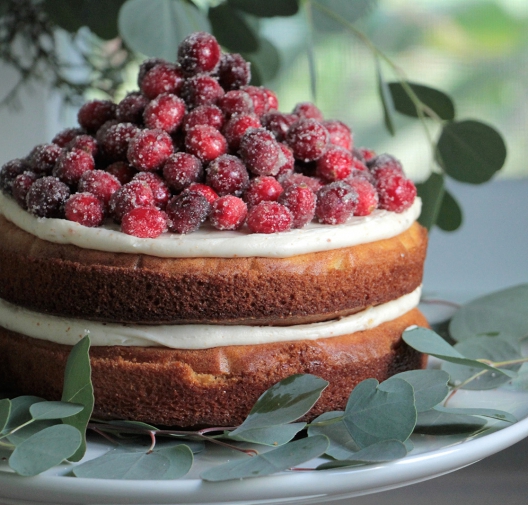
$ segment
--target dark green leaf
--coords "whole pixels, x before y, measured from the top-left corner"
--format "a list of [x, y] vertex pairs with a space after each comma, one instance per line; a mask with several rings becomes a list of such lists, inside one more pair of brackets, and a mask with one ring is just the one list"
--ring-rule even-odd
[[55, 401], [46, 401], [31, 405], [30, 410], [33, 419], [38, 420], [55, 420], [72, 416], [80, 412], [84, 409], [83, 405], [71, 403]]
[[45, 429], [61, 423], [57, 420], [43, 420], [41, 421], [34, 421], [8, 435], [7, 438], [10, 443], [17, 446], [37, 433]]
[[[441, 91], [424, 85], [408, 82], [407, 84], [415, 94], [419, 101], [431, 109], [436, 115], [445, 120], [453, 120], [455, 115], [454, 105], [450, 97]], [[391, 82], [388, 84], [394, 105], [395, 110], [405, 115], [413, 117], [419, 117], [418, 110], [401, 82]]]
[[380, 64], [376, 58], [377, 85], [378, 93], [382, 104], [384, 120], [385, 125], [389, 133], [394, 136], [395, 134], [395, 130], [394, 123], [392, 118], [394, 107], [388, 86], [383, 77]]
[[296, 434], [306, 427], [306, 423], [291, 423], [275, 426], [243, 430], [236, 434], [230, 433], [228, 437], [235, 440], [242, 441], [271, 446], [277, 446], [285, 444], [294, 438]]
[[279, 52], [275, 46], [265, 38], [261, 38], [258, 51], [251, 53], [243, 53], [244, 58], [251, 63], [251, 72], [252, 76], [251, 80], [251, 84], [257, 86], [262, 85], [270, 81], [277, 76], [280, 69], [281, 64]]
[[419, 413], [416, 426], [414, 432], [419, 434], [442, 435], [446, 435], [468, 433], [476, 432], [486, 425], [486, 421], [473, 416], [454, 414], [443, 412], [434, 409], [426, 412]]
[[396, 378], [391, 378], [380, 384], [374, 379], [367, 379], [356, 386], [350, 396], [346, 408], [344, 422], [350, 434], [359, 447], [363, 448], [383, 440], [395, 439], [404, 442], [412, 432], [416, 421], [416, 413], [413, 388], [409, 383], [404, 380]]
[[433, 171], [425, 182], [416, 184], [418, 195], [422, 200], [422, 210], [419, 219], [420, 224], [430, 230], [437, 221], [441, 208], [444, 192], [444, 179], [443, 175]]
[[94, 404], [94, 399], [93, 388], [91, 380], [91, 368], [89, 355], [90, 341], [89, 337], [85, 336], [71, 350], [67, 361], [64, 378], [64, 383], [62, 395], [62, 401], [80, 404], [84, 407], [82, 411], [75, 415], [63, 419], [63, 422], [76, 428], [82, 435], [82, 442], [77, 452], [71, 457], [71, 461], [79, 461], [84, 456], [86, 449], [86, 429], [92, 413]]
[[517, 418], [510, 413], [505, 411], [495, 409], [485, 408], [447, 408], [440, 406], [435, 407], [435, 411], [436, 410], [443, 413], [448, 413], [462, 415], [467, 415], [476, 416], [487, 417], [498, 420], [507, 422], [512, 424], [518, 422]]
[[128, 0], [119, 12], [118, 24], [120, 35], [131, 49], [146, 56], [163, 58], [173, 62], [176, 58], [178, 46], [183, 39], [193, 32], [198, 31], [210, 32], [211, 28], [208, 20], [205, 15], [189, 2], [182, 0]]
[[506, 156], [506, 146], [500, 134], [490, 126], [474, 120], [466, 120], [457, 122], [450, 122], [444, 126], [438, 142], [439, 162], [447, 174], [459, 181], [477, 184], [488, 181], [504, 164]]
[[345, 28], [346, 24], [355, 22], [369, 13], [377, 6], [378, 0], [349, 0], [345, 1], [341, 0], [316, 0], [312, 2], [318, 13], [314, 18], [315, 24], [318, 30], [325, 32], [334, 32]]
[[443, 196], [439, 212], [436, 223], [439, 228], [445, 231], [453, 231], [459, 228], [462, 223], [462, 211], [458, 203], [452, 195], [445, 189]]
[[78, 429], [64, 424], [59, 424], [45, 429], [35, 434], [16, 447], [9, 459], [9, 465], [13, 470], [21, 475], [28, 476], [33, 476], [43, 472], [59, 464], [73, 455], [81, 443], [82, 437]]
[[460, 341], [474, 336], [498, 333], [515, 338], [522, 338], [528, 335], [528, 319], [527, 315], [528, 299], [528, 284], [523, 284], [493, 293], [474, 300], [460, 308], [454, 315], [450, 324], [449, 329], [453, 339]]
[[441, 370], [416, 370], [412, 371], [407, 371], [398, 374], [392, 377], [402, 379], [410, 383], [414, 390], [415, 404], [417, 412], [422, 412], [432, 408], [444, 400], [448, 393], [448, 387], [449, 375], [445, 372]]
[[359, 446], [355, 443], [343, 421], [344, 413], [341, 411], [325, 412], [310, 423], [308, 430], [308, 436], [321, 435], [325, 435], [329, 439], [330, 445], [325, 454], [337, 460], [345, 460], [350, 458], [360, 450]]
[[306, 462], [314, 458], [321, 456], [327, 450], [329, 442], [325, 436], [317, 435], [291, 442], [280, 447], [259, 455], [234, 461], [207, 470], [200, 476], [207, 481], [221, 481], [257, 477], [267, 475], [286, 470]]
[[220, 44], [232, 52], [256, 52], [259, 48], [259, 39], [241, 13], [229, 5], [229, 3], [225, 3], [210, 9], [208, 15], [212, 28], [213, 33]]
[[251, 0], [228, 0], [227, 3], [232, 7], [256, 16], [260, 17], [291, 16], [297, 13], [299, 9], [299, 4], [298, 0], [275, 0], [257, 1]]
[[11, 401], [8, 399], [4, 399], [0, 400], [0, 433], [3, 431], [7, 424], [11, 411]]
[[40, 397], [32, 396], [19, 396], [11, 400], [11, 410], [9, 419], [4, 429], [5, 434], [9, 432], [15, 428], [31, 420], [30, 407], [35, 403], [46, 401]]

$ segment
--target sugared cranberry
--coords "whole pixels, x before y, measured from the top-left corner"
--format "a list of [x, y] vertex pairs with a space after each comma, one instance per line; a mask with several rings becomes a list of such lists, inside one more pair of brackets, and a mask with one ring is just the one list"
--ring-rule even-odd
[[379, 170], [383, 170], [388, 169], [395, 170], [403, 174], [403, 169], [400, 161], [393, 156], [389, 154], [384, 153], [376, 156], [367, 162], [367, 166], [373, 175], [376, 177]]
[[160, 129], [171, 133], [177, 130], [183, 119], [185, 112], [185, 104], [182, 99], [171, 93], [162, 93], [150, 102], [146, 107], [143, 114], [144, 123], [147, 128], [156, 129]]
[[138, 74], [137, 81], [138, 87], [141, 87], [144, 78], [147, 72], [151, 70], [155, 66], [161, 64], [167, 64], [170, 62], [160, 58], [152, 57], [145, 60], [140, 64]]
[[70, 150], [75, 148], [83, 150], [90, 154], [95, 158], [99, 152], [99, 148], [97, 140], [93, 137], [89, 135], [82, 134], [77, 136], [73, 139], [67, 144], [66, 149]]
[[113, 102], [106, 100], [94, 100], [84, 104], [80, 109], [78, 113], [78, 121], [81, 126], [89, 132], [95, 132], [107, 121], [115, 118], [116, 106]]
[[238, 89], [248, 84], [251, 79], [250, 64], [238, 53], [227, 53], [222, 55], [218, 72], [218, 76], [220, 84], [226, 91]]
[[252, 128], [260, 128], [261, 124], [259, 118], [254, 114], [235, 114], [228, 120], [223, 129], [223, 132], [230, 148], [235, 151], [238, 150], [240, 144], [240, 140], [247, 131]]
[[217, 104], [228, 119], [234, 114], [248, 114], [254, 112], [253, 102], [249, 94], [241, 90], [232, 90], [227, 92], [218, 100]]
[[51, 142], [61, 147], [65, 147], [74, 138], [78, 135], [85, 133], [83, 129], [79, 128], [66, 128], [53, 137]]
[[262, 87], [249, 85], [241, 88], [244, 91], [249, 94], [253, 102], [254, 112], [258, 117], [269, 111], [268, 93]]
[[195, 156], [189, 153], [181, 152], [177, 152], [169, 157], [163, 166], [163, 176], [171, 189], [175, 191], [181, 191], [191, 184], [200, 180], [203, 175], [203, 167], [201, 161]]
[[228, 194], [232, 194], [236, 196], [240, 196], [246, 188], [249, 182], [249, 176], [246, 168], [243, 162], [236, 156], [225, 154], [214, 160], [207, 168], [206, 180], [206, 184], [210, 186], [218, 195], [223, 196]]
[[251, 207], [263, 201], [277, 201], [284, 190], [278, 181], [274, 177], [268, 176], [260, 176], [262, 177], [257, 177], [251, 180], [248, 187], [244, 193], [243, 196], [244, 201]]
[[358, 196], [358, 200], [354, 215], [359, 216], [366, 216], [372, 213], [378, 206], [378, 195], [376, 190], [372, 183], [365, 178], [360, 176], [350, 177], [345, 182], [356, 191]]
[[330, 145], [316, 162], [316, 172], [318, 176], [328, 181], [333, 181], [346, 179], [351, 174], [353, 167], [353, 157], [351, 152], [341, 147]]
[[220, 108], [212, 104], [208, 104], [197, 107], [185, 115], [183, 119], [182, 127], [185, 132], [191, 128], [198, 125], [208, 125], [220, 130], [224, 124], [225, 120], [224, 115], [220, 109]]
[[33, 172], [25, 171], [14, 179], [12, 186], [12, 195], [15, 200], [23, 209], [27, 209], [27, 204], [26, 199], [28, 191], [31, 186], [39, 177]]
[[298, 116], [292, 114], [288, 114], [282, 113], [278, 111], [271, 111], [263, 115], [261, 118], [260, 118], [263, 126], [267, 129], [271, 131], [279, 141], [284, 140], [286, 134], [289, 129], [299, 118]]
[[226, 195], [215, 200], [211, 205], [211, 213], [210, 211], [209, 219], [213, 227], [220, 230], [237, 230], [244, 224], [247, 214], [247, 206], [245, 202], [238, 197], [231, 195]]
[[200, 74], [187, 79], [184, 83], [181, 93], [181, 95], [187, 105], [191, 108], [197, 107], [201, 105], [212, 104], [216, 104], [220, 98], [225, 94], [223, 89], [215, 78], [209, 75], [204, 74]]
[[92, 170], [84, 173], [79, 180], [78, 189], [79, 192], [87, 192], [92, 194], [100, 200], [103, 204], [104, 208], [108, 208], [111, 196], [121, 187], [121, 184], [115, 176], [108, 172], [101, 170]]
[[219, 198], [218, 194], [209, 186], [199, 183], [193, 183], [187, 187], [186, 191], [192, 192], [196, 192], [201, 194], [205, 197], [209, 204], [212, 204], [215, 200]]
[[123, 233], [141, 238], [156, 238], [167, 230], [167, 217], [165, 213], [156, 208], [148, 207], [138, 207], [131, 210], [124, 215], [121, 222], [121, 230]]
[[210, 205], [206, 198], [198, 192], [192, 192], [187, 190], [171, 199], [168, 204], [166, 210], [169, 219], [168, 222], [169, 230], [176, 233], [185, 234], [196, 231], [207, 218], [210, 211]]
[[106, 167], [106, 171], [110, 174], [117, 178], [117, 179], [121, 184], [125, 184], [131, 181], [133, 177], [137, 172], [130, 164], [124, 161], [119, 161], [111, 164]]
[[221, 49], [215, 37], [209, 33], [203, 32], [195, 32], [184, 39], [178, 47], [178, 61], [184, 71], [190, 74], [195, 74], [203, 72], [213, 72], [216, 70], [221, 58]]
[[75, 148], [70, 151], [62, 153], [58, 159], [53, 171], [53, 176], [58, 177], [63, 182], [69, 185], [74, 185], [78, 183], [81, 177], [85, 172], [94, 170], [95, 164], [93, 156], [85, 151]]
[[245, 133], [240, 142], [239, 154], [249, 170], [254, 174], [259, 175], [277, 175], [284, 161], [282, 151], [278, 143], [272, 133], [262, 128], [260, 129], [250, 129]]
[[171, 137], [165, 131], [158, 129], [147, 129], [139, 132], [130, 140], [127, 152], [127, 158], [131, 165], [141, 171], [155, 171], [160, 167], [173, 152], [173, 145]]
[[156, 98], [159, 94], [166, 93], [171, 93], [178, 94], [183, 85], [184, 77], [180, 68], [173, 64], [167, 63], [160, 63], [155, 65], [149, 70], [145, 74], [141, 82], [140, 89], [147, 98], [152, 99]]
[[320, 189], [317, 194], [317, 200], [315, 214], [319, 222], [326, 224], [341, 224], [347, 221], [348, 218], [353, 215], [358, 203], [358, 196], [356, 191], [347, 184], [342, 181], [337, 181], [329, 184]]
[[32, 171], [38, 174], [50, 175], [59, 157], [63, 153], [63, 149], [56, 144], [52, 143], [50, 144], [45, 144], [37, 145], [32, 151], [29, 158], [29, 161]]
[[107, 121], [97, 130], [97, 131], [95, 135], [97, 141], [99, 145], [103, 144], [105, 135], [106, 135], [108, 131], [111, 127], [116, 125], [120, 123], [116, 119], [112, 119]]
[[249, 209], [247, 219], [248, 228], [254, 233], [259, 233], [268, 234], [286, 231], [291, 229], [293, 222], [293, 216], [289, 209], [283, 205], [277, 202], [273, 202], [265, 201]]
[[312, 190], [306, 185], [299, 185], [295, 186], [291, 186], [281, 194], [278, 201], [285, 206], [291, 211], [293, 218], [292, 228], [300, 228], [304, 226], [312, 220], [315, 214], [316, 200], [316, 196]]
[[64, 204], [70, 195], [70, 191], [67, 185], [62, 182], [57, 178], [52, 176], [46, 176], [35, 181], [29, 189], [26, 198], [26, 202], [28, 211], [37, 217], [56, 218], [61, 218], [64, 214]]
[[203, 162], [208, 162], [213, 160], [227, 152], [227, 142], [224, 136], [214, 127], [207, 125], [197, 125], [187, 131], [185, 142], [186, 151], [200, 159]]
[[138, 92], [133, 92], [128, 94], [118, 103], [116, 110], [116, 119], [120, 122], [124, 122], [138, 124], [142, 124], [143, 120], [143, 112], [150, 100], [144, 95]]
[[336, 120], [329, 120], [321, 122], [326, 129], [329, 133], [329, 143], [335, 145], [351, 151], [353, 147], [353, 139], [352, 134], [350, 129], [347, 125], [340, 121]]
[[18, 158], [9, 161], [5, 163], [0, 171], [0, 188], [4, 193], [8, 194], [12, 194], [12, 186], [14, 181], [16, 177], [26, 171], [29, 171], [31, 167], [30, 166], [27, 160]]
[[306, 185], [316, 194], [324, 185], [321, 179], [317, 177], [312, 177], [308, 176], [298, 173], [294, 173], [288, 176], [280, 178], [280, 182], [285, 190], [292, 186], [301, 185]]
[[379, 208], [395, 212], [400, 213], [409, 208], [413, 203], [417, 193], [416, 187], [412, 181], [408, 179], [396, 169], [387, 168], [384, 170], [378, 170], [376, 173], [376, 189], [378, 193], [379, 201]]
[[102, 202], [93, 194], [86, 192], [72, 194], [66, 202], [64, 208], [66, 219], [88, 227], [96, 227], [101, 225], [104, 219], [104, 207]]
[[120, 222], [125, 214], [134, 208], [139, 207], [154, 207], [154, 196], [148, 184], [142, 181], [132, 180], [132, 181], [124, 185], [115, 192], [112, 196], [109, 203], [110, 211], [115, 221]]
[[110, 125], [99, 130], [98, 136], [102, 153], [109, 161], [125, 161], [127, 158], [128, 148], [131, 140], [140, 130], [134, 123], [118, 123], [116, 124]]
[[160, 209], [164, 209], [169, 200], [171, 195], [168, 187], [165, 181], [158, 175], [154, 173], [150, 172], [141, 172], [136, 174], [132, 180], [138, 180], [146, 183], [150, 188], [153, 194], [154, 200], [154, 205]]
[[365, 162], [368, 162], [372, 160], [376, 155], [375, 151], [371, 149], [364, 147], [360, 147], [359, 150]]
[[292, 150], [284, 143], [279, 143], [279, 146], [282, 152], [282, 156], [283, 160], [280, 166], [278, 171], [277, 178], [287, 177], [293, 173], [295, 164], [295, 161]]
[[327, 147], [329, 134], [326, 129], [321, 123], [314, 119], [301, 119], [292, 126], [289, 130], [286, 137], [287, 144], [291, 147], [295, 158], [301, 161], [307, 162], [317, 160], [323, 153]]
[[296, 105], [293, 110], [293, 114], [294, 114], [301, 118], [306, 119], [313, 119], [319, 121], [317, 122], [321, 122], [324, 120], [323, 115], [319, 108], [314, 104], [310, 102], [301, 102]]
[[267, 101], [266, 112], [277, 110], [279, 105], [277, 96], [273, 91], [268, 88], [263, 87], [263, 91], [264, 93]]

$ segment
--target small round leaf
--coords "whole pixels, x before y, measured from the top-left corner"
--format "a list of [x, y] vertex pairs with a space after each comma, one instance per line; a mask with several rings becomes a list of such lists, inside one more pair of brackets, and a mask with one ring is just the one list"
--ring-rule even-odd
[[444, 193], [444, 179], [443, 175], [433, 171], [425, 182], [416, 184], [418, 194], [422, 200], [422, 210], [419, 219], [420, 224], [430, 230], [437, 221], [441, 206]]
[[439, 228], [445, 231], [453, 231], [459, 228], [462, 223], [462, 211], [458, 203], [452, 195], [445, 189], [436, 222], [436, 223]]
[[210, 9], [208, 15], [212, 27], [213, 33], [220, 44], [233, 52], [253, 52], [258, 50], [259, 46], [259, 40], [257, 36], [242, 14], [227, 3], [226, 3]]
[[244, 0], [228, 0], [227, 2], [230, 6], [241, 10], [249, 14], [259, 17], [291, 16], [297, 13], [299, 9], [299, 0], [268, 0], [264, 1]]
[[[453, 102], [449, 96], [441, 91], [424, 85], [409, 82], [407, 84], [412, 90], [421, 102], [429, 108], [442, 119], [447, 120], [453, 120], [455, 116], [455, 110]], [[388, 85], [394, 104], [395, 109], [402, 114], [412, 117], [419, 117], [417, 109], [414, 103], [409, 96], [404, 86], [399, 82], [391, 82]]]

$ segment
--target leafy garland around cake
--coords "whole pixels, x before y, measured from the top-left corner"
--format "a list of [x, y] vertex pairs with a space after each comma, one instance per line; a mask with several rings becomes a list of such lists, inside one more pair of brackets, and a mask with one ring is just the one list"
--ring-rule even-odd
[[364, 380], [352, 391], [344, 412], [327, 412], [308, 424], [296, 421], [310, 411], [327, 385], [326, 381], [312, 375], [294, 375], [273, 386], [260, 397], [241, 426], [230, 428], [208, 428], [197, 431], [163, 430], [143, 423], [126, 421], [103, 422], [90, 418], [94, 401], [89, 362], [89, 336], [84, 337], [72, 350], [67, 363], [62, 401], [47, 401], [31, 396], [0, 400], [0, 451], [7, 454], [9, 466], [19, 475], [34, 476], [66, 461], [79, 462], [86, 451], [86, 431], [95, 432], [111, 442], [115, 447], [98, 458], [71, 467], [70, 475], [86, 478], [143, 479], [175, 479], [185, 476], [192, 466], [194, 453], [202, 451], [206, 443], [221, 444], [248, 456], [207, 469], [201, 476], [206, 481], [219, 481], [256, 477], [288, 470], [301, 470], [304, 463], [318, 457], [327, 459], [314, 470], [374, 464], [402, 458], [413, 451], [411, 434], [445, 435], [458, 433], [470, 438], [487, 430], [487, 418], [494, 420], [493, 429], [507, 426], [518, 420], [510, 413], [492, 408], [449, 408], [449, 401], [459, 389], [493, 389], [528, 390], [528, 357], [521, 353], [521, 345], [528, 337], [526, 309], [528, 302], [528, 283], [482, 297], [459, 308], [452, 318], [436, 328], [444, 337], [430, 329], [415, 327], [405, 331], [403, 338], [408, 345], [441, 361], [441, 368], [404, 372], [396, 375], [380, 384], [374, 379]]

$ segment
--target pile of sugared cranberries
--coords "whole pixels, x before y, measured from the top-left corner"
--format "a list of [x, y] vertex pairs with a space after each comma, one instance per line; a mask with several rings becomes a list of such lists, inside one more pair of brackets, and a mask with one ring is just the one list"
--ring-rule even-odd
[[205, 221], [218, 230], [237, 230], [244, 226], [252, 233], [274, 233], [302, 227], [313, 220], [332, 225], [346, 222], [352, 216], [365, 216], [378, 208], [400, 213], [411, 205], [416, 195], [416, 187], [404, 174], [400, 163], [390, 155], [376, 155], [372, 150], [354, 147], [352, 132], [342, 121], [324, 119], [320, 110], [310, 102], [298, 103], [291, 113], [278, 112], [278, 99], [270, 89], [250, 85], [250, 65], [238, 54], [224, 54], [213, 35], [199, 31], [187, 37], [179, 46], [176, 63], [154, 58], [143, 61], [138, 74], [139, 91], [130, 92], [118, 105], [106, 100], [94, 100], [83, 105], [78, 112], [79, 127], [62, 130], [50, 143], [36, 146], [26, 158], [13, 160], [5, 164], [0, 173], [0, 188], [23, 208], [38, 217], [63, 218], [88, 226], [101, 226], [109, 217], [119, 224], [124, 233], [143, 238], [154, 238], [165, 232], [184, 234], [196, 231]]

